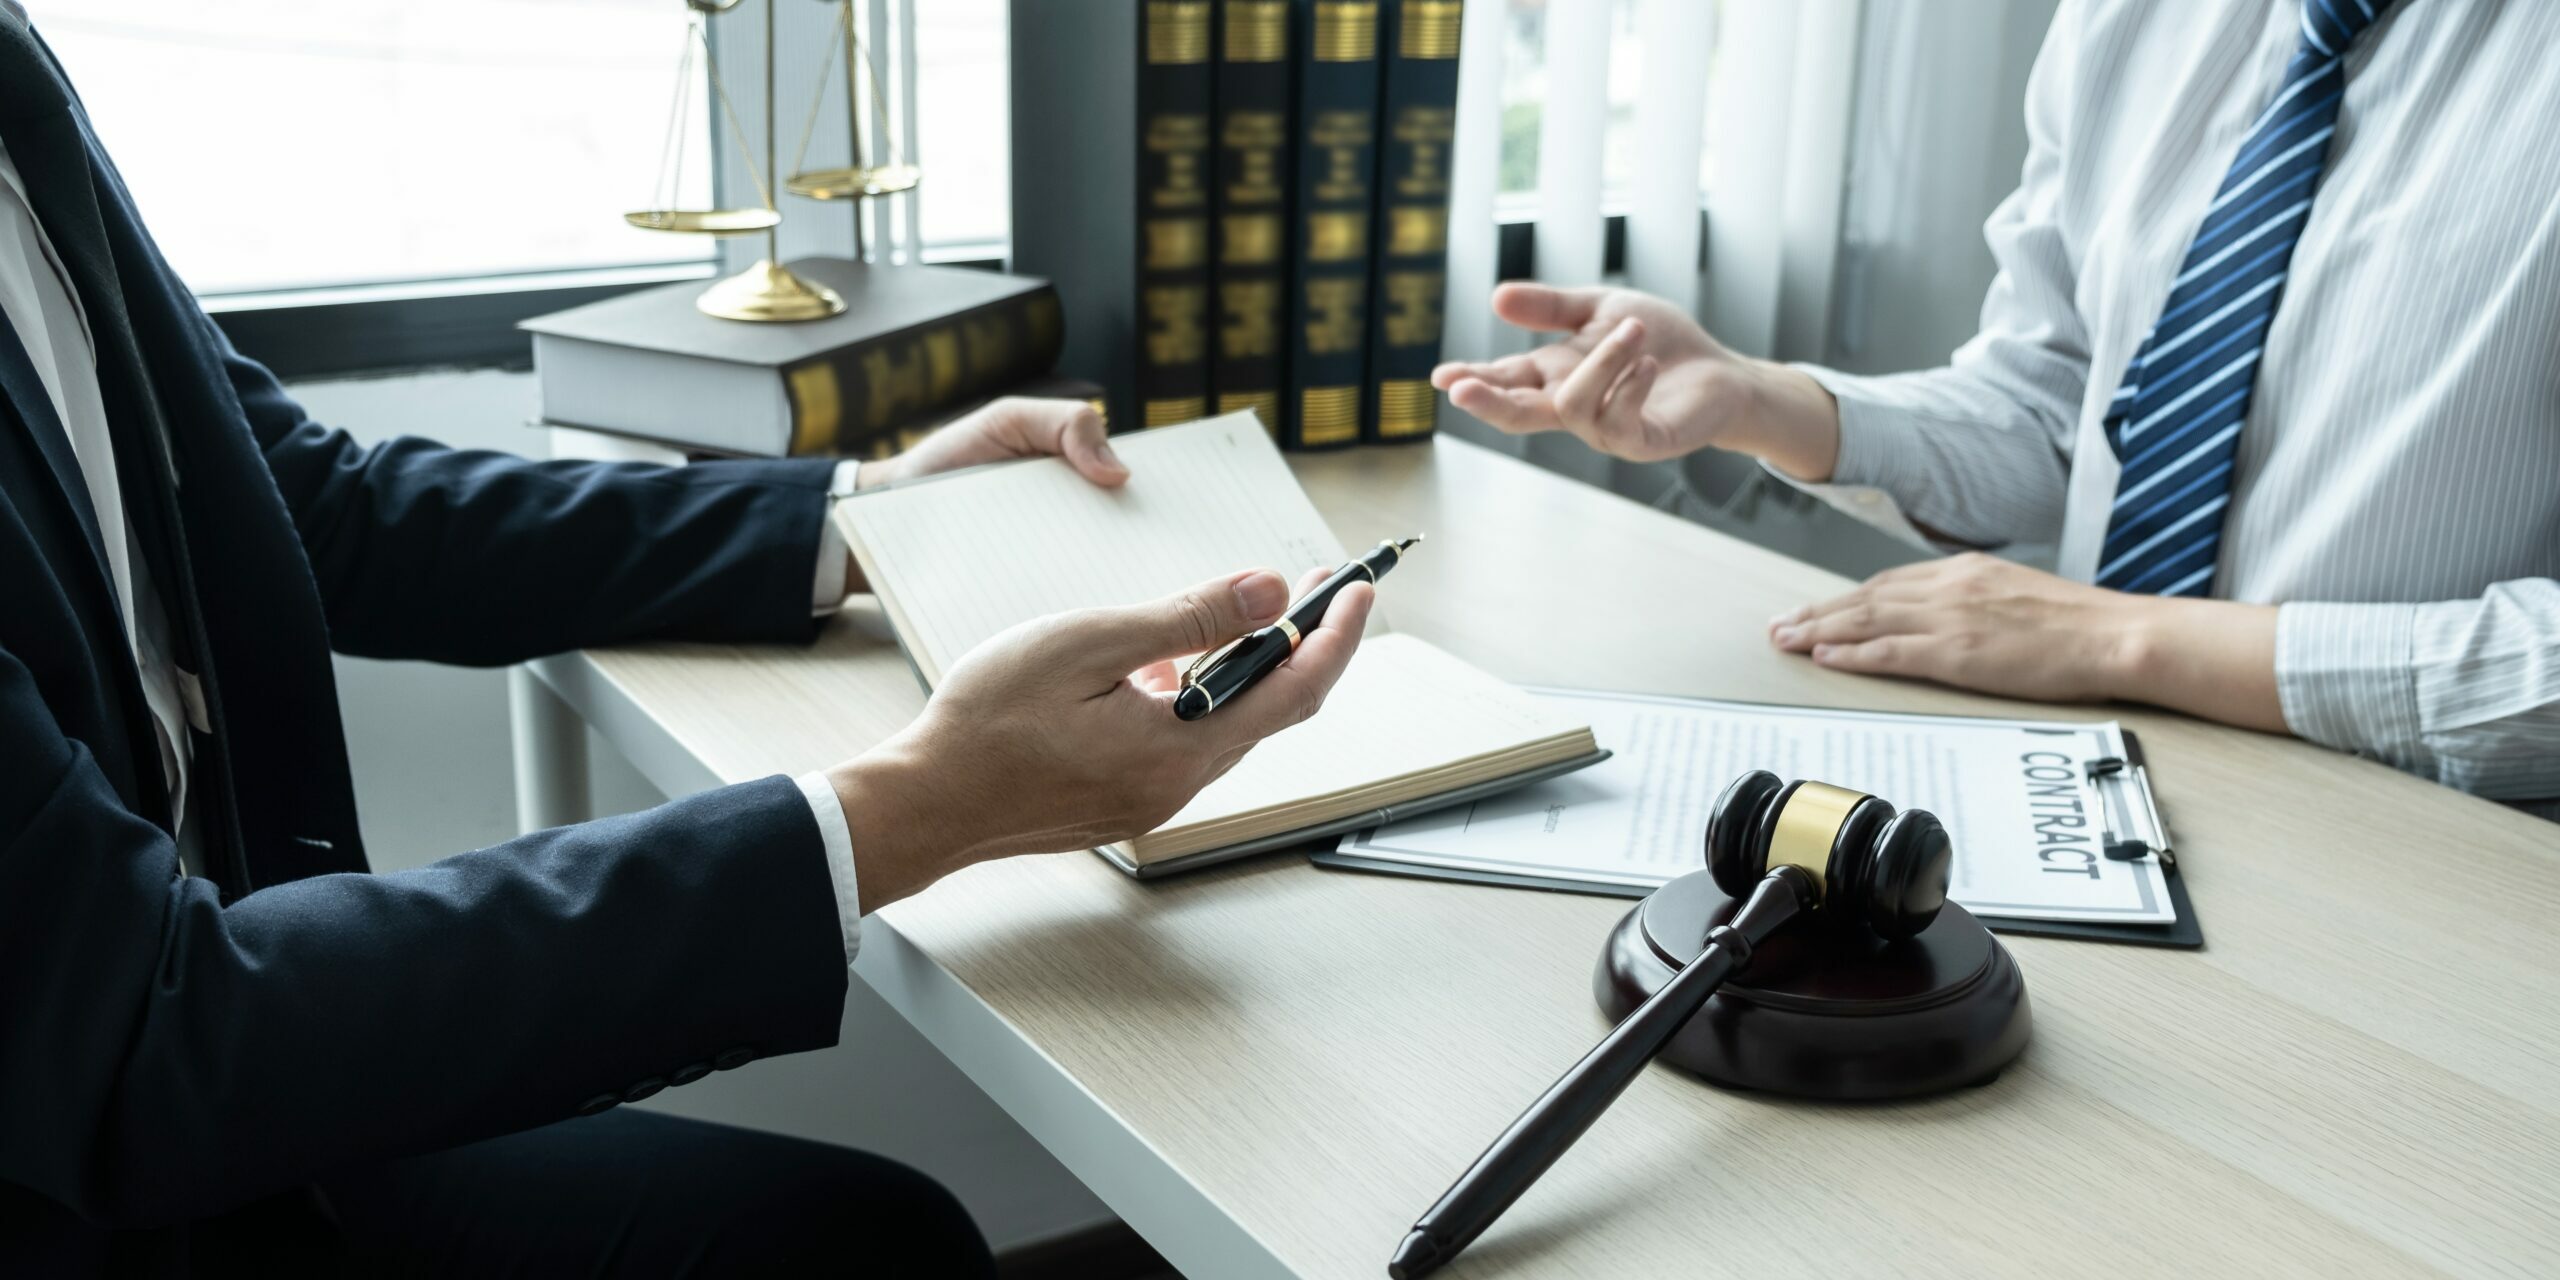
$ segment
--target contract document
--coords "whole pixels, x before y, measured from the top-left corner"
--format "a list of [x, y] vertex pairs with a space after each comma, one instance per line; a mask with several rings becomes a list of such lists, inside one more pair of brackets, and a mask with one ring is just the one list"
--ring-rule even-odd
[[1980, 719], [1818, 709], [1631, 694], [1535, 689], [1563, 719], [1588, 724], [1613, 758], [1573, 774], [1344, 837], [1331, 864], [1371, 870], [1465, 873], [1463, 877], [1639, 894], [1704, 865], [1704, 833], [1714, 801], [1733, 779], [1753, 769], [1840, 785], [1939, 816], [1954, 841], [1950, 897], [1982, 917], [2162, 926], [2179, 918], [2168, 884], [2170, 854], [2137, 757], [2119, 723]]

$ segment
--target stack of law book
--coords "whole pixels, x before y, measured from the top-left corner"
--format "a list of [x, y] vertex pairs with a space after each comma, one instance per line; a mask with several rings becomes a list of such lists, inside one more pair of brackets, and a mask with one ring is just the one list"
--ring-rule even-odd
[[[1254, 416], [1242, 413], [1130, 436], [1116, 447], [1133, 474], [1120, 490], [1095, 488], [1054, 458], [1002, 464], [867, 492], [839, 504], [835, 518], [919, 676], [931, 688], [974, 646], [1016, 623], [1063, 610], [1147, 601], [1245, 568], [1268, 567], [1293, 580], [1308, 567], [1336, 567], [1348, 558]], [[1394, 579], [1389, 579], [1359, 652], [1317, 716], [1266, 739], [1159, 829], [1099, 851], [1127, 872], [1146, 877], [1291, 845], [1457, 804], [1567, 773], [1605, 758], [1589, 727], [1420, 638], [1392, 629]], [[1354, 530], [1360, 544], [1414, 530]]]
[[1292, 450], [1427, 439], [1438, 405], [1427, 376], [1439, 357], [1462, 0], [1013, 0], [1013, 268], [1056, 280], [1067, 319], [1066, 366], [1103, 382], [1116, 420], [1155, 426], [1249, 408]]
[[532, 336], [543, 422], [714, 455], [884, 457], [910, 443], [918, 432], [998, 393], [1078, 394], [1043, 384], [1059, 358], [1062, 320], [1056, 291], [1044, 280], [957, 268], [871, 264], [816, 258], [791, 262], [792, 270], [836, 290], [849, 304], [844, 315], [805, 323], [755, 324], [710, 317], [694, 306], [703, 284], [684, 282], [627, 294], [522, 322]]

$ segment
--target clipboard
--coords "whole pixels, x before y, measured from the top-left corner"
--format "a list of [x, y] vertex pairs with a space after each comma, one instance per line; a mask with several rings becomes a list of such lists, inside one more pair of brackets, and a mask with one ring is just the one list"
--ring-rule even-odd
[[[2084, 776], [2103, 804], [2102, 855], [2120, 863], [2156, 858], [2176, 919], [2167, 925], [2017, 918], [1974, 912], [1993, 932], [2178, 949], [2201, 949], [2204, 940], [2199, 919], [2177, 863], [2174, 847], [2151, 787], [2146, 756], [2137, 733], [2123, 729], [2124, 754], [2083, 761]], [[1337, 849], [1310, 852], [1309, 863], [1323, 869], [1396, 875], [1480, 885], [1636, 899], [1650, 895], [1653, 885], [1377, 858]]]

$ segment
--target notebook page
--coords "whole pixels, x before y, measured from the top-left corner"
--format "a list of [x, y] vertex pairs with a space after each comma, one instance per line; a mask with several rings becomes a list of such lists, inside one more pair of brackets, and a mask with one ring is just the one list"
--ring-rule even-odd
[[1113, 445], [1132, 475], [1117, 491], [1095, 487], [1057, 459], [1031, 460], [865, 494], [840, 504], [837, 516], [877, 591], [894, 602], [919, 664], [932, 679], [979, 642], [1019, 622], [1062, 610], [1145, 601], [1237, 570], [1266, 566], [1293, 580], [1310, 566], [1338, 567], [1347, 557], [1253, 414], [1241, 412], [1186, 425], [1115, 437]]
[[1256, 746], [1238, 767], [1203, 790], [1156, 834], [1169, 835], [1185, 828], [1275, 806], [1304, 802], [1400, 778], [1447, 768], [1481, 756], [1512, 750], [1577, 731], [1583, 723], [1421, 640], [1407, 636], [1371, 636], [1313, 720], [1284, 730]]

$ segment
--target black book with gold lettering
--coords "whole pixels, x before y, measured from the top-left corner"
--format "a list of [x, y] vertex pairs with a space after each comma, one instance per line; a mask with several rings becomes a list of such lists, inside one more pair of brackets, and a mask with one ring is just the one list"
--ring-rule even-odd
[[1368, 379], [1372, 397], [1364, 417], [1364, 438], [1378, 443], [1426, 440], [1436, 425], [1437, 396], [1428, 379], [1441, 348], [1451, 158], [1454, 138], [1462, 0], [1388, 0], [1388, 28], [1380, 55], [1383, 62], [1378, 220], [1374, 230]]
[[1284, 430], [1288, 326], [1290, 181], [1294, 151], [1291, 142], [1290, 0], [1218, 0], [1215, 65], [1214, 312], [1211, 383], [1218, 413], [1251, 409], [1276, 436]]
[[1009, 7], [1012, 226], [1010, 270], [1047, 278], [1057, 287], [1065, 323], [1060, 372], [1102, 384], [1114, 430], [1198, 419], [1211, 410], [1213, 118], [1212, 0], [1013, 0]]
[[1140, 150], [1137, 197], [1140, 254], [1139, 309], [1142, 331], [1138, 355], [1137, 386], [1142, 425], [1156, 428], [1208, 417], [1211, 320], [1210, 238], [1213, 90], [1209, 0], [1142, 0], [1137, 126]]
[[1295, 49], [1297, 124], [1289, 367], [1291, 394], [1283, 446], [1298, 449], [1339, 448], [1359, 441], [1367, 364], [1368, 242], [1374, 210], [1378, 94], [1378, 0], [1296, 0]]
[[521, 322], [531, 336], [545, 421], [721, 453], [763, 456], [886, 457], [920, 427], [1052, 370], [1063, 338], [1058, 295], [1045, 280], [950, 267], [874, 264], [810, 257], [789, 264], [793, 271], [835, 290], [849, 304], [844, 315], [798, 324], [749, 324], [706, 316], [694, 305], [705, 284], [691, 281], [631, 293]]

